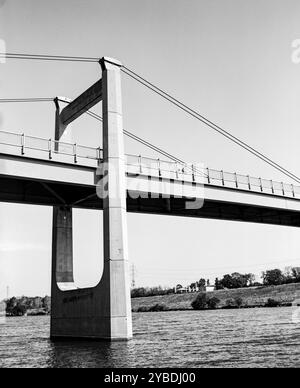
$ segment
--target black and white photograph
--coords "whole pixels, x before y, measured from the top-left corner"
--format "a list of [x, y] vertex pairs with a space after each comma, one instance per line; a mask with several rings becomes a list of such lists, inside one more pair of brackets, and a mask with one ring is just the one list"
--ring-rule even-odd
[[298, 369], [300, 363], [300, 1], [295, 0], [0, 0], [0, 369], [99, 369], [98, 382], [105, 385], [174, 384], [201, 384], [203, 369]]

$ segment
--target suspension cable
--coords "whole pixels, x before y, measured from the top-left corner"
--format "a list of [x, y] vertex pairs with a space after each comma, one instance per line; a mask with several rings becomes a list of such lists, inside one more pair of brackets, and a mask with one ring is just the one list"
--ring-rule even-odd
[[277, 163], [252, 147], [246, 143], [236, 137], [221, 127], [206, 118], [199, 113], [161, 89], [125, 66], [122, 67], [122, 72], [154, 92], [173, 104], [190, 115], [203, 123], [220, 134], [244, 149], [250, 153], [263, 161], [298, 183], [300, 183], [300, 178]]

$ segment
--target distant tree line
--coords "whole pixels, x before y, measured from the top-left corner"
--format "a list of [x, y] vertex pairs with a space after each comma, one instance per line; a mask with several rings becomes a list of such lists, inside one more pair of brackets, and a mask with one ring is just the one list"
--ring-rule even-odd
[[270, 271], [263, 272], [263, 284], [267, 286], [278, 285], [288, 284], [295, 283], [300, 283], [300, 269], [299, 267], [295, 267], [289, 269], [284, 272], [283, 273], [280, 269], [268, 270]]
[[6, 316], [23, 316], [27, 314], [27, 312], [35, 310], [37, 314], [49, 314], [51, 309], [51, 297], [47, 296], [43, 298], [41, 297], [24, 297], [18, 298], [14, 297], [10, 299], [6, 300]]
[[[269, 270], [262, 273], [262, 282], [255, 282], [255, 275], [251, 273], [242, 274], [237, 272], [224, 275], [222, 279], [217, 278], [215, 281], [215, 290], [230, 289], [238, 289], [251, 287], [274, 286], [293, 283], [300, 283], [300, 267], [288, 268], [285, 272], [278, 269]], [[160, 296], [172, 294], [177, 290], [183, 289], [183, 285], [178, 285], [174, 288], [152, 287], [143, 288], [145, 287], [136, 288], [131, 290], [131, 298], [156, 296]], [[200, 280], [192, 283], [186, 288], [193, 292], [205, 292], [207, 286], [211, 286], [209, 281], [202, 278]]]
[[[292, 267], [283, 272], [279, 269], [268, 270], [262, 273], [262, 283], [255, 282], [255, 275], [251, 274], [241, 274], [237, 272], [224, 275], [222, 279], [217, 278], [215, 281], [215, 286], [216, 290], [229, 289], [235, 289], [251, 287], [268, 286], [274, 286], [295, 283], [300, 283], [300, 267]], [[50, 313], [51, 305], [51, 298], [48, 296], [44, 297], [26, 297], [16, 298], [14, 297], [6, 301], [6, 314], [9, 316], [23, 316], [29, 311], [36, 310], [46, 314]], [[158, 296], [174, 294], [176, 288], [183, 288], [179, 284], [175, 289], [171, 288], [164, 288], [160, 286], [156, 287], [144, 287], [136, 288], [131, 290], [131, 298]], [[210, 285], [209, 280], [202, 279], [191, 284], [188, 288], [204, 292], [206, 287]], [[216, 299], [211, 302], [207, 301], [205, 302], [210, 308], [216, 303]], [[239, 301], [234, 301], [234, 305], [240, 305]], [[202, 303], [200, 299], [200, 305]]]
[[222, 279], [216, 279], [215, 283], [215, 287], [217, 290], [226, 289], [236, 289], [243, 288], [252, 287], [256, 285], [262, 285], [258, 283], [255, 283], [255, 275], [250, 273], [248, 274], [241, 274], [237, 272], [235, 272], [230, 275], [228, 274], [224, 275]]
[[300, 268], [295, 267], [289, 269], [284, 272], [279, 269], [275, 269], [266, 271], [262, 273], [262, 283], [255, 282], [255, 276], [252, 274], [246, 274], [234, 273], [230, 275], [228, 274], [226, 275], [220, 280], [217, 278], [215, 282], [215, 286], [217, 290], [224, 289], [236, 289], [249, 287], [262, 286], [274, 286], [295, 283], [300, 283]]

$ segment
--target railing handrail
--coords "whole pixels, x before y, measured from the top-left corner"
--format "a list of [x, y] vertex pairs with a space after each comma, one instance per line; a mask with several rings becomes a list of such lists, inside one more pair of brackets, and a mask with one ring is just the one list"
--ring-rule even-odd
[[[139, 167], [139, 174], [143, 174], [143, 170], [148, 168], [157, 171], [160, 178], [164, 173], [175, 174], [177, 179], [184, 177], [190, 177], [194, 183], [199, 177], [205, 180], [211, 185], [217, 184], [226, 187], [232, 184], [241, 189], [247, 186], [250, 192], [253, 188], [259, 188], [263, 193], [267, 190], [271, 190], [273, 194], [280, 191], [282, 196], [289, 197], [291, 196], [295, 198], [300, 192], [300, 187], [290, 183], [285, 183], [247, 175], [202, 167], [198, 167], [194, 164], [183, 163], [170, 160], [162, 160], [159, 158], [144, 157], [140, 155], [127, 154], [127, 167]], [[76, 164], [78, 158], [88, 159], [97, 161], [101, 160], [101, 147], [95, 148], [75, 143], [64, 142], [57, 140], [49, 139], [25, 134], [21, 132], [19, 133], [7, 131], [0, 131], [0, 135], [3, 134], [16, 136], [20, 138], [20, 144], [13, 144], [8, 141], [4, 142], [0, 140], [0, 144], [8, 146], [21, 148], [21, 153], [23, 156], [28, 149], [49, 153], [49, 159], [52, 159], [54, 154], [58, 154], [68, 156], [72, 156]], [[47, 147], [43, 148], [35, 147], [27, 141], [31, 139], [47, 142]], [[71, 146], [70, 153], [65, 150], [52, 150], [52, 145]], [[77, 151], [84, 150], [93, 151], [95, 156], [89, 155], [84, 156]], [[130, 158], [135, 159], [136, 163], [131, 163]], [[166, 164], [171, 167], [166, 169]]]
[[[11, 136], [12, 135], [20, 138], [20, 144], [14, 144], [8, 141], [2, 142], [0, 140], [0, 144], [13, 147], [17, 147], [22, 149], [22, 155], [24, 155], [24, 151], [29, 149], [32, 150], [44, 152], [48, 152], [50, 160], [52, 157], [52, 153], [54, 153], [69, 156], [74, 156], [76, 161], [77, 157], [82, 158], [97, 160], [99, 160], [99, 150], [102, 151], [100, 147], [96, 148], [78, 144], [63, 141], [55, 140], [51, 138], [44, 138], [36, 136], [30, 135], [26, 135], [21, 132], [19, 133], [7, 131], [0, 131], [0, 135], [2, 134]], [[47, 147], [43, 148], [26, 143], [26, 140], [36, 140], [47, 143]], [[57, 145], [70, 147], [70, 153], [64, 151], [56, 150], [52, 150], [52, 145]], [[80, 155], [81, 150], [93, 151], [95, 156], [84, 156]], [[74, 148], [79, 153], [74, 155]]]

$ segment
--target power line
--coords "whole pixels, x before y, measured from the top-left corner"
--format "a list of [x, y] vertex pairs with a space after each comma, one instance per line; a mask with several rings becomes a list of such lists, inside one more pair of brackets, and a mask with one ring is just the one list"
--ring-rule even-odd
[[100, 61], [100, 58], [90, 57], [70, 56], [48, 55], [25, 54], [23, 53], [7, 53], [1, 52], [0, 54], [0, 58], [11, 59], [30, 60], [51, 61], [75, 62], [85, 62], [96, 63]]
[[294, 174], [278, 164], [268, 157], [233, 135], [221, 127], [209, 120], [198, 112], [192, 109], [185, 104], [180, 101], [136, 73], [123, 65], [122, 72], [154, 92], [173, 104], [190, 115], [203, 123], [220, 134], [244, 149], [250, 153], [279, 171], [290, 178], [294, 180], [298, 183], [300, 183], [300, 178]]
[[[257, 268], [270, 265], [281, 265], [285, 264], [286, 267], [288, 262], [290, 264], [295, 262], [300, 263], [300, 259], [296, 259], [288, 260], [287, 258], [287, 260], [268, 262], [252, 264], [248, 264], [248, 265], [243, 264], [228, 266], [216, 267], [196, 268], [161, 268], [158, 270], [161, 272], [171, 273], [169, 272], [177, 273], [175, 272], [184, 273], [189, 273], [210, 271], [229, 270], [234, 270], [238, 268]], [[148, 272], [156, 273], [157, 271], [153, 268], [149, 268], [147, 267], [140, 271], [140, 272], [145, 273], [150, 273]], [[216, 272], [211, 272], [214, 273]]]

